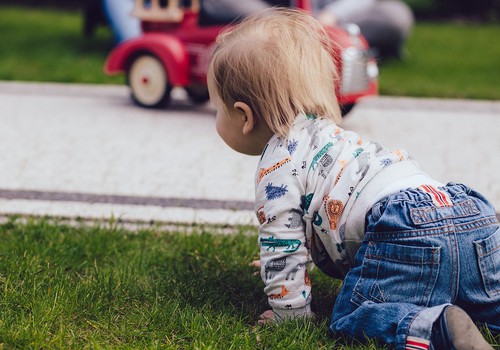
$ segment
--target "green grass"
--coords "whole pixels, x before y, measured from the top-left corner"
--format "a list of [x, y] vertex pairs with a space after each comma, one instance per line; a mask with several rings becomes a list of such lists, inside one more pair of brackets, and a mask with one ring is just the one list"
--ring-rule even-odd
[[0, 80], [43, 81], [73, 83], [112, 83], [123, 84], [123, 77], [111, 77], [104, 75], [103, 66], [106, 57], [112, 47], [112, 36], [107, 28], [100, 28], [93, 38], [84, 38], [83, 33], [82, 14], [75, 12], [0, 6], [0, 30], [2, 41], [0, 48]]
[[206, 231], [202, 228], [195, 228], [190, 234], [181, 229], [174, 233], [154, 230], [129, 232], [112, 225], [105, 227], [71, 227], [59, 222], [40, 220], [23, 223], [12, 220], [0, 226], [0, 347], [29, 349], [52, 348], [84, 348], [154, 349], [158, 348], [181, 349], [203, 349], [326, 348], [337, 344], [328, 337], [327, 323], [338, 285], [330, 280], [319, 278], [316, 307], [323, 306], [318, 322], [290, 322], [281, 327], [255, 327], [258, 315], [266, 309], [266, 299], [262, 290], [262, 283], [249, 264], [257, 255], [256, 232], [234, 232], [230, 235], [215, 234], [217, 230]]
[[[380, 94], [387, 95], [456, 98], [487, 99], [500, 100], [500, 90], [497, 85], [500, 78], [500, 45], [496, 44], [500, 29], [500, 24], [489, 24], [449, 22], [438, 23], [417, 23], [407, 45], [409, 56], [404, 62], [392, 60], [380, 65]], [[84, 38], [82, 31], [82, 15], [76, 12], [6, 6], [0, 6], [0, 30], [2, 41], [0, 48], [0, 80], [38, 81], [124, 84], [124, 76], [106, 76], [102, 70], [105, 59], [112, 47], [112, 37], [108, 28], [101, 27], [94, 38]]]
[[268, 308], [260, 278], [249, 264], [258, 254], [256, 232], [252, 229], [235, 229], [229, 236], [214, 228], [179, 228], [172, 232], [156, 229], [140, 230], [136, 232], [127, 231], [115, 224], [70, 226], [54, 219], [23, 220], [12, 218], [0, 225], [0, 349], [156, 349], [160, 348], [175, 349], [378, 349], [373, 342], [363, 346], [332, 339], [328, 332], [328, 321], [340, 283], [314, 270], [311, 276], [314, 284], [312, 305], [318, 316], [316, 320], [288, 322], [280, 326], [256, 326], [258, 315]]
[[495, 38], [500, 34], [500, 24], [444, 23], [419, 23], [415, 28], [407, 45], [408, 57], [403, 62], [394, 60], [380, 66], [380, 93], [386, 95], [395, 95], [433, 97], [467, 98], [476, 99], [500, 99], [500, 90], [497, 85], [500, 80], [500, 45], [496, 44]]

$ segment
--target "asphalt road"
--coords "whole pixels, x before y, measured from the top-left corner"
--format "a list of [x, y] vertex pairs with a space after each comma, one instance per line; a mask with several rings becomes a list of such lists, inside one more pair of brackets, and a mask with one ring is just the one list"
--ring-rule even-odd
[[[174, 90], [174, 100], [171, 107], [165, 110], [148, 110], [131, 105], [126, 86], [110, 86], [0, 82], [0, 216], [6, 217], [13, 214], [42, 216], [46, 215], [74, 219], [107, 220], [111, 217], [130, 223], [188, 224], [199, 223], [228, 225], [239, 224], [256, 224], [252, 205], [254, 193], [253, 180], [258, 158], [237, 154], [224, 145], [215, 132], [214, 111], [210, 104], [196, 107], [189, 104], [181, 90]], [[375, 140], [390, 148], [405, 148], [420, 163], [425, 171], [442, 182], [464, 182], [485, 194], [500, 211], [500, 156], [500, 101], [472, 101], [378, 97], [362, 100], [344, 121], [343, 127], [357, 131], [365, 138]]]

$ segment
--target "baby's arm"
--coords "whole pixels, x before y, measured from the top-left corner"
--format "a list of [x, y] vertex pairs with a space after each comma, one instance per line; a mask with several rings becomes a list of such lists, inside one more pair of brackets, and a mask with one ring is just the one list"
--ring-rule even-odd
[[301, 198], [303, 189], [298, 176], [294, 176], [294, 168], [291, 161], [285, 162], [277, 160], [276, 164], [281, 163], [281, 165], [270, 172], [263, 172], [267, 175], [257, 180], [256, 197], [256, 209], [260, 224], [259, 231], [259, 238], [261, 269], [261, 276], [266, 286], [264, 290], [268, 296], [269, 304], [273, 309], [275, 317], [278, 321], [284, 319], [313, 315], [310, 308], [311, 294], [311, 283], [306, 267], [308, 260]]

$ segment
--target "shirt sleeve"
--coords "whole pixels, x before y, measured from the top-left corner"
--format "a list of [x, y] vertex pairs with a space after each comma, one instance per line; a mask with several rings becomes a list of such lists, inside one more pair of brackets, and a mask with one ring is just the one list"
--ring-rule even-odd
[[259, 232], [259, 240], [261, 267], [261, 277], [265, 284], [264, 290], [268, 297], [269, 303], [276, 315], [281, 319], [308, 316], [312, 314], [310, 309], [311, 295], [311, 285], [306, 266], [309, 257], [306, 245], [305, 226], [303, 219], [304, 212], [302, 203], [303, 187], [292, 160], [285, 152], [277, 152], [281, 155], [261, 163], [262, 167], [258, 171], [256, 181], [256, 212], [260, 223]]

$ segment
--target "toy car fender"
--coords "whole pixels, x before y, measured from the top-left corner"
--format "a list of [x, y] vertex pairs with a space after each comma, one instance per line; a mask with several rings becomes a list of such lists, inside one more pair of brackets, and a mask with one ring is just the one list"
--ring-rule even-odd
[[116, 47], [107, 58], [104, 69], [106, 74], [119, 74], [127, 71], [135, 58], [142, 54], [148, 54], [157, 57], [166, 69], [168, 77], [168, 83], [173, 86], [179, 85], [184, 86], [188, 84], [189, 80], [189, 61], [187, 52], [185, 46], [182, 41], [172, 35], [161, 33], [144, 33], [141, 37], [129, 40]]

